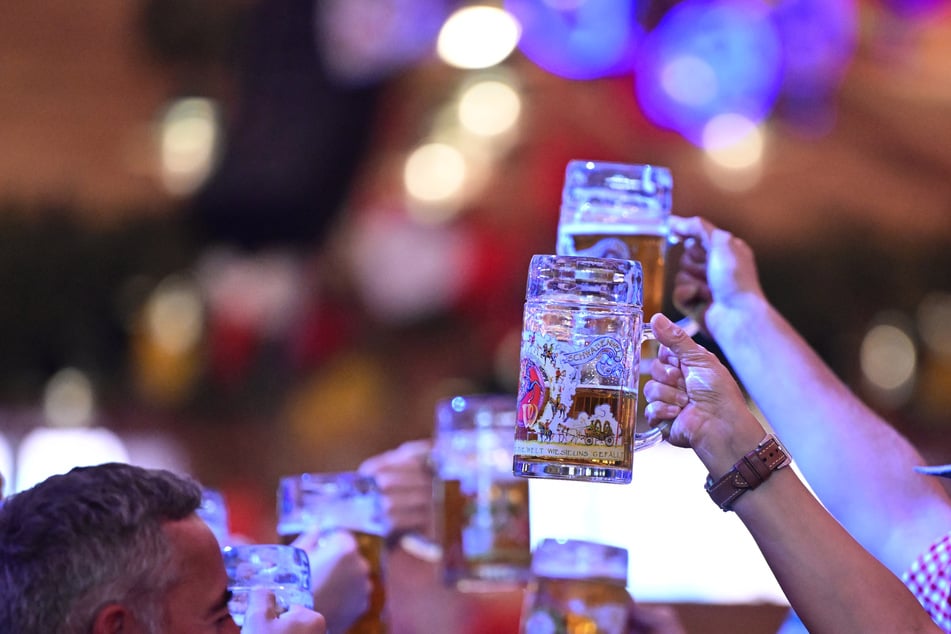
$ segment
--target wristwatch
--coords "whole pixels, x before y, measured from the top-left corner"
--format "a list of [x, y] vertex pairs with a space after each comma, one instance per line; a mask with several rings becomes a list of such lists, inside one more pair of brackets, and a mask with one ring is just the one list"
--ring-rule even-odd
[[723, 511], [730, 511], [735, 502], [742, 494], [755, 488], [767, 480], [773, 472], [789, 465], [791, 461], [789, 454], [774, 435], [769, 434], [755, 448], [734, 464], [731, 470], [716, 481], [708, 474], [705, 488], [712, 499]]

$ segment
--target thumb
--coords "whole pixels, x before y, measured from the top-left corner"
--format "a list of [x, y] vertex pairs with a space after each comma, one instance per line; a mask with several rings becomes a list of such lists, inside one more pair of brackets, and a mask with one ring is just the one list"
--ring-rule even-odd
[[657, 313], [651, 319], [651, 328], [656, 340], [666, 347], [678, 358], [688, 358], [704, 349], [694, 341], [686, 331], [678, 326], [662, 313]]

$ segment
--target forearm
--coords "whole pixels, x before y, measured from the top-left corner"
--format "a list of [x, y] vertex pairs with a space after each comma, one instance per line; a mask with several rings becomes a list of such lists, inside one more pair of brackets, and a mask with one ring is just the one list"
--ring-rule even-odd
[[[941, 532], [916, 519], [924, 508], [938, 508], [935, 526], [951, 524], [951, 508], [938, 484], [913, 472], [912, 466], [923, 463], [920, 455], [908, 441], [860, 401], [789, 324], [764, 298], [750, 293], [730, 308], [717, 307], [708, 313], [708, 327], [741, 380], [824, 504], [857, 539], [898, 573], [920, 549]], [[890, 539], [889, 531], [910, 529], [921, 533]], [[843, 478], [856, 483], [860, 486], [843, 486]], [[903, 546], [893, 548], [884, 546], [892, 542]]]
[[743, 495], [735, 502], [734, 509], [757, 543], [793, 607], [813, 634], [831, 633], [894, 634], [940, 631], [899, 579], [866, 551], [825, 511], [791, 469], [782, 469], [757, 488]]

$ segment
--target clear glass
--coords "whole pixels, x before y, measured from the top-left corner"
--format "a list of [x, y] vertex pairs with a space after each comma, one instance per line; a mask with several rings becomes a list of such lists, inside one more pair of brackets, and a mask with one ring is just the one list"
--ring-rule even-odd
[[523, 320], [519, 388], [517, 400], [513, 473], [521, 476], [629, 484], [634, 452], [654, 445], [663, 439], [659, 428], [636, 433], [640, 351], [642, 343], [651, 338], [649, 327], [645, 327], [639, 302], [641, 295], [641, 267], [637, 261], [576, 256], [536, 255], [531, 259]]
[[442, 400], [436, 405], [433, 458], [436, 475], [434, 486], [437, 514], [437, 536], [442, 552], [441, 566], [444, 583], [463, 591], [500, 591], [527, 583], [531, 558], [530, 547], [528, 481], [512, 474], [514, 438], [512, 432], [515, 421], [515, 395], [482, 394], [456, 396]]
[[228, 586], [233, 595], [229, 603], [229, 610], [236, 624], [242, 627], [251, 591], [260, 588], [265, 588], [274, 592], [279, 612], [284, 613], [292, 605], [300, 605], [310, 608], [314, 607], [310, 581], [310, 567], [306, 552], [298, 548], [282, 545], [255, 544], [227, 546], [221, 549], [228, 577]]
[[281, 478], [278, 491], [278, 533], [284, 543], [291, 543], [304, 531], [327, 532], [337, 530], [348, 530], [354, 537], [361, 555], [370, 565], [371, 592], [369, 608], [345, 634], [385, 634], [388, 630], [385, 609], [386, 526], [383, 518], [379, 491], [373, 479], [354, 472], [333, 472], [329, 473], [307, 473]]
[[667, 168], [650, 165], [574, 160], [567, 164], [558, 229], [557, 250], [558, 255], [580, 255], [635, 260], [641, 263], [643, 274], [643, 312], [649, 317], [662, 310], [666, 254], [669, 241], [669, 221], [672, 199], [672, 176]]
[[521, 615], [520, 634], [560, 633], [565, 634], [624, 634], [628, 632], [627, 623], [632, 600], [626, 589], [628, 556], [625, 549], [589, 541], [544, 539], [537, 547], [532, 559], [532, 577], [527, 589]]

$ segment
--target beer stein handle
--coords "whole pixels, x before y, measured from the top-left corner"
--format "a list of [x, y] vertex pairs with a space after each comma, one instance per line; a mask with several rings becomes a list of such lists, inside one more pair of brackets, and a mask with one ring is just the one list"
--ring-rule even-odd
[[[666, 422], [645, 432], [634, 432], [634, 452], [654, 446], [664, 440], [664, 433], [669, 427], [669, 423]], [[642, 325], [641, 339], [638, 345], [642, 346], [646, 341], [650, 341], [655, 339], [649, 322]]]

